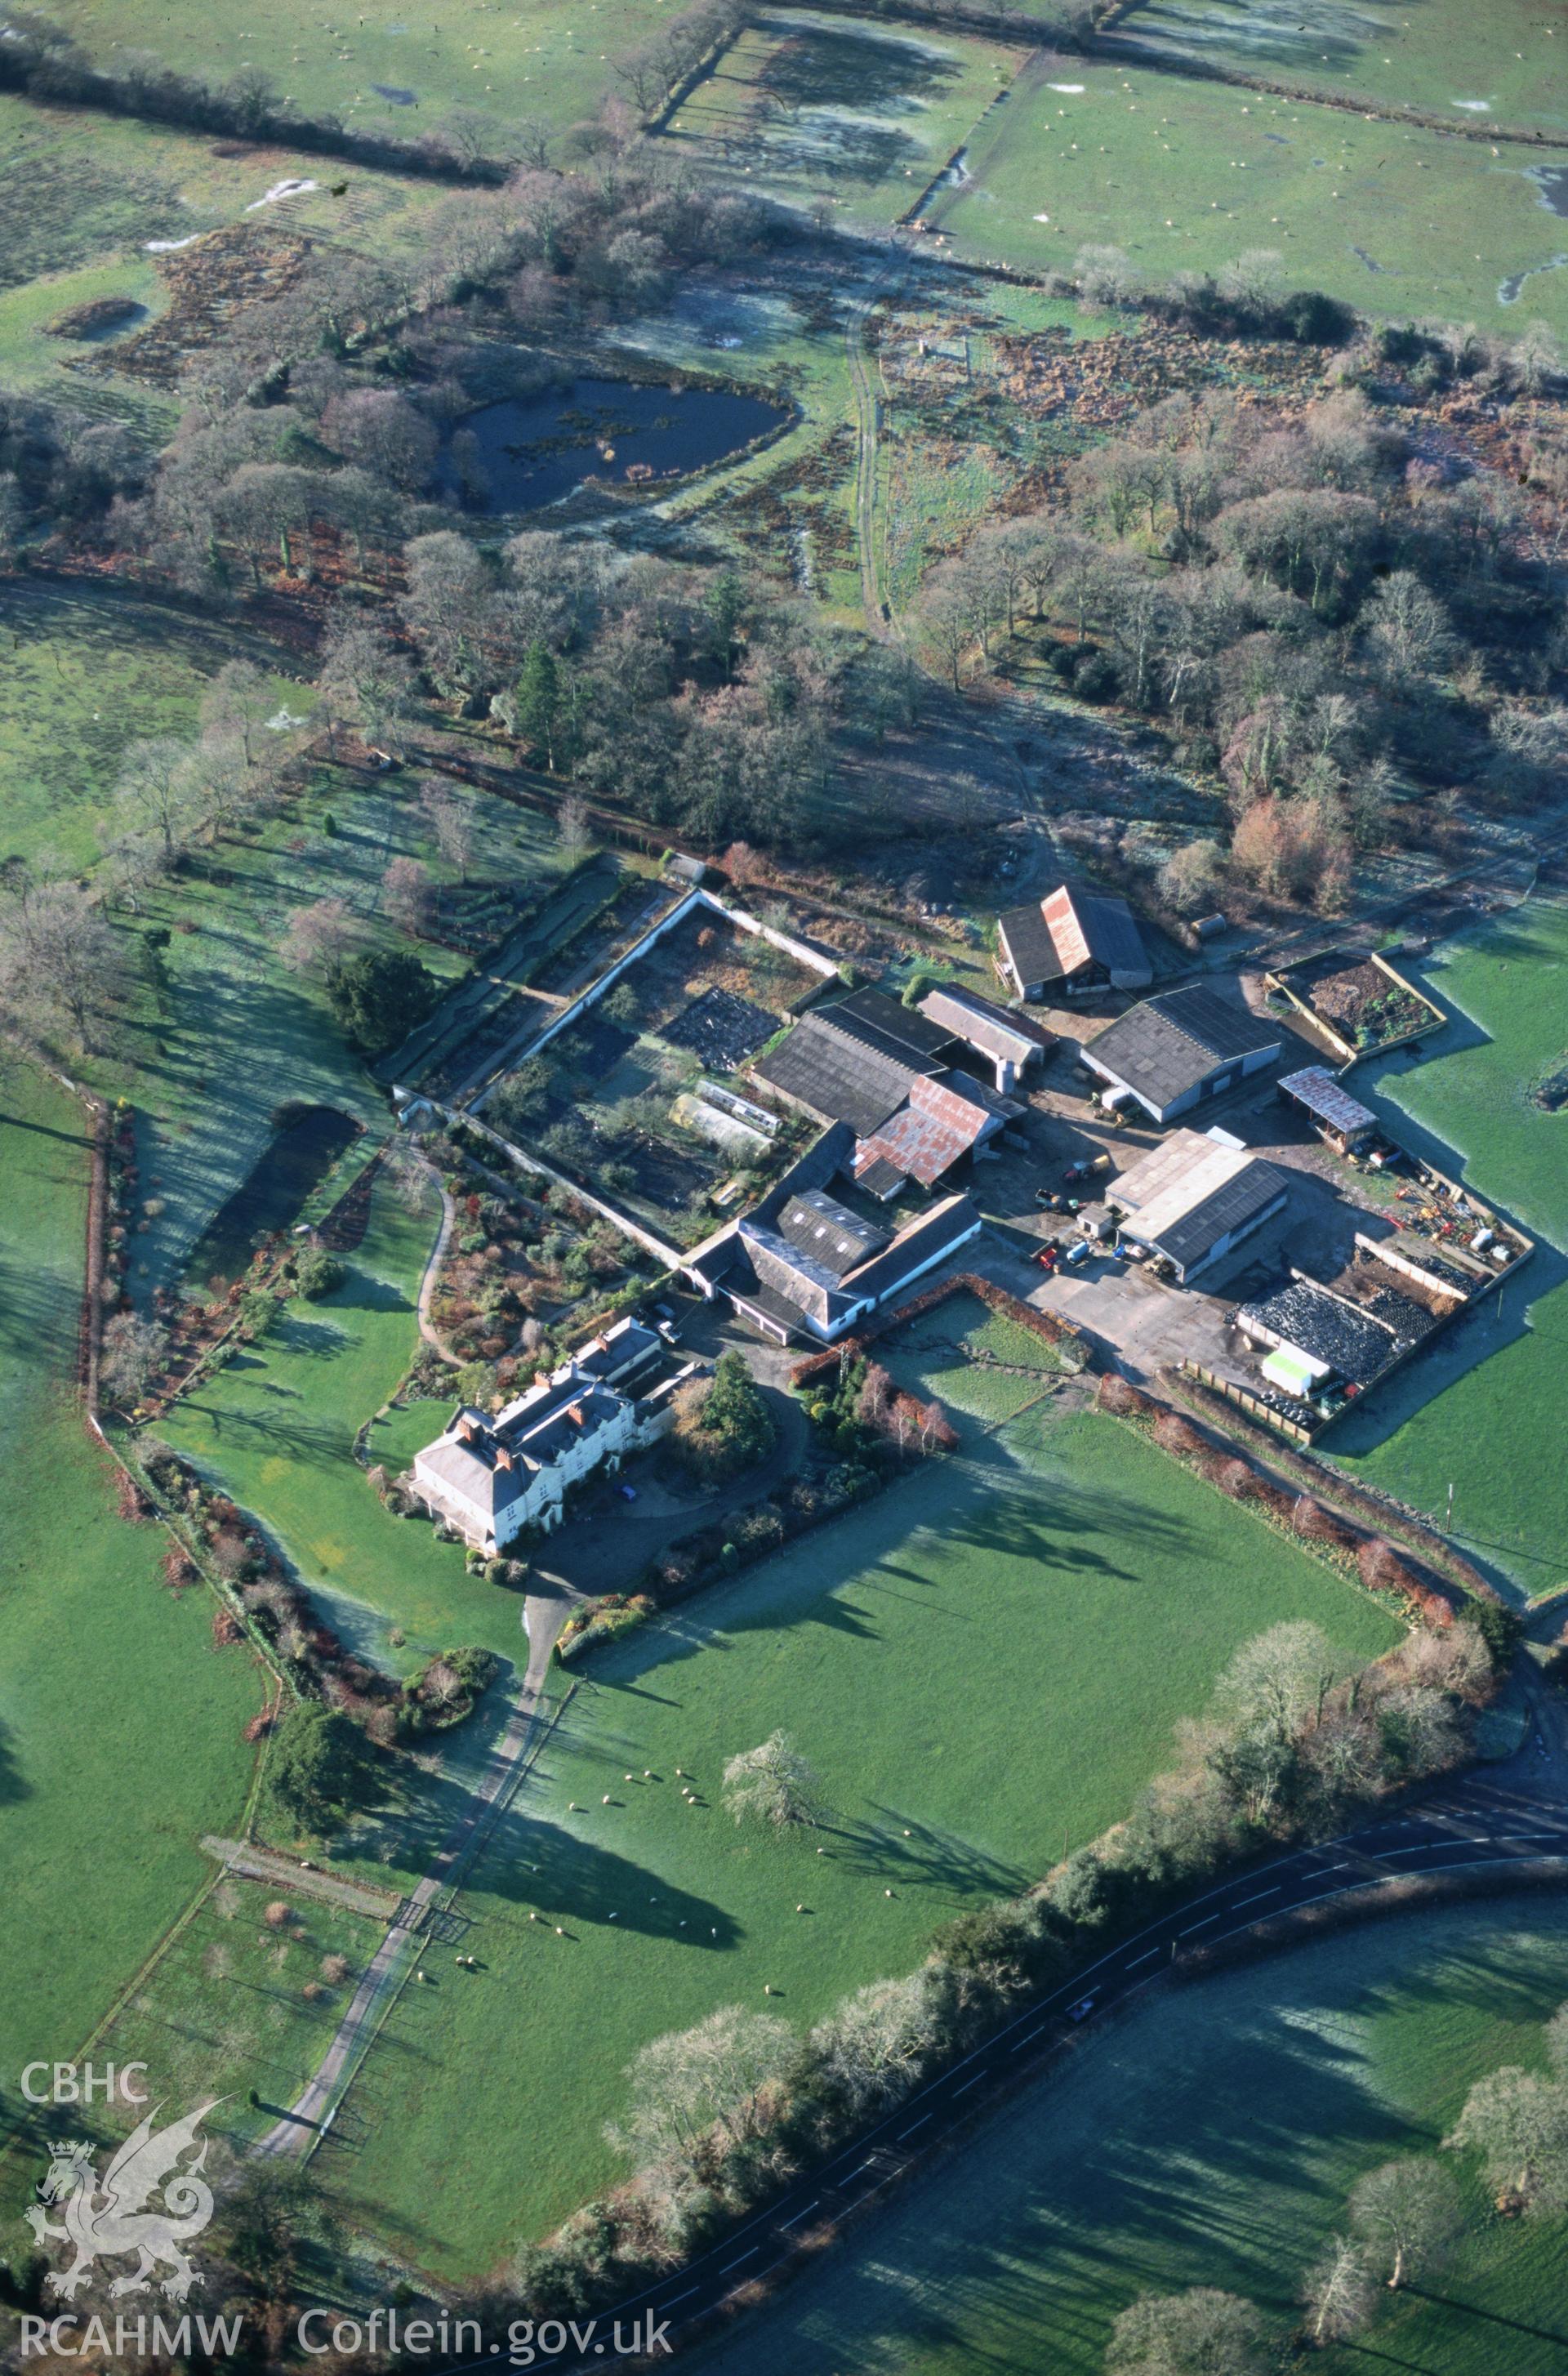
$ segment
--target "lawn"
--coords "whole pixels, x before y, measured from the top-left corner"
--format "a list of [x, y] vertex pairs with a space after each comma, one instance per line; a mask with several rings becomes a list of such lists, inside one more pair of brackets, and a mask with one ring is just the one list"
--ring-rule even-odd
[[666, 137], [707, 172], [742, 180], [802, 205], [821, 197], [845, 211], [847, 220], [885, 223], [906, 213], [968, 138], [978, 122], [1016, 74], [1024, 53], [989, 42], [875, 28], [809, 10], [759, 14], [672, 117]]
[[1334, 1455], [1400, 1496], [1441, 1516], [1454, 1483], [1454, 1533], [1473, 1554], [1527, 1594], [1548, 1589], [1568, 1579], [1568, 1479], [1552, 1437], [1568, 1347], [1568, 1112], [1546, 1112], [1529, 1092], [1568, 1052], [1568, 907], [1539, 899], [1443, 945], [1425, 967], [1426, 982], [1460, 1017], [1420, 1063], [1399, 1057], [1355, 1075], [1356, 1090], [1446, 1171], [1459, 1170], [1539, 1235], [1537, 1253], [1519, 1278], [1413, 1364], [1363, 1417], [1350, 1419], [1326, 1440]]
[[[229, 659], [243, 656], [264, 667], [276, 657], [261, 637], [169, 610], [137, 591], [121, 598], [102, 587], [0, 579], [0, 629], [6, 665], [0, 671], [0, 782], [5, 787], [0, 858], [55, 851], [72, 867], [91, 864], [100, 853], [94, 820], [110, 814], [113, 788], [127, 744], [137, 739], [165, 734], [194, 735], [203, 685]], [[272, 681], [279, 704], [305, 705], [299, 686], [281, 674]]]
[[[294, 1304], [270, 1336], [192, 1392], [156, 1431], [261, 1521], [343, 1636], [382, 1666], [405, 1672], [434, 1650], [481, 1642], [520, 1665], [525, 1654], [518, 1597], [466, 1574], [461, 1548], [438, 1542], [428, 1520], [398, 1520], [383, 1509], [351, 1452], [354, 1435], [391, 1395], [419, 1346], [414, 1298], [437, 1223], [434, 1200], [413, 1213], [385, 1185], [374, 1193], [370, 1228], [339, 1289], [315, 1305]], [[426, 1402], [372, 1426], [368, 1455], [394, 1473], [445, 1424], [452, 1404]]]
[[[336, 1905], [279, 1892], [279, 1884], [227, 1877], [219, 1882], [100, 2041], [101, 2060], [146, 2060], [161, 2097], [182, 2108], [214, 2094], [222, 2099], [206, 2127], [239, 2144], [264, 2130], [299, 2096], [330, 2042], [360, 1977], [386, 1934], [380, 1922]], [[279, 1929], [265, 1921], [267, 1907], [286, 1903], [293, 1919]], [[350, 1970], [334, 1979], [323, 1966], [339, 1955]], [[262, 2100], [258, 2108], [246, 2102], [253, 2087]]]
[[1568, 132], [1568, 88], [1562, 53], [1568, 27], [1529, 0], [1143, 0], [1120, 18], [1121, 30], [1141, 44], [1158, 43], [1174, 55], [1208, 59], [1301, 86], [1364, 97], [1389, 109], [1410, 107], [1454, 119]]
[[[980, 2135], [898, 2192], [849, 2249], [825, 2256], [763, 2315], [695, 2363], [706, 2376], [821, 2376], [849, 2368], [863, 2376], [955, 2376], [982, 2366], [995, 2376], [1099, 2376], [1111, 2318], [1135, 2295], [1208, 2284], [1249, 2296], [1288, 2334], [1297, 2315], [1294, 2287], [1360, 2173], [1390, 2157], [1434, 2152], [1474, 2079], [1506, 2061], [1542, 2062], [1541, 2023], [1563, 1997], [1568, 1905], [1533, 1897], [1414, 1915], [1264, 1961], [1180, 1994], [1149, 1997], [987, 2122]], [[1500, 2223], [1461, 2164], [1473, 2226], [1452, 2272], [1383, 2312], [1359, 2346], [1313, 2357], [1324, 2376], [1377, 2367], [1436, 2376], [1556, 2376], [1564, 2363], [1568, 2236], [1562, 2222]]]
[[[1319, 287], [1372, 315], [1470, 319], [1501, 335], [1534, 317], [1568, 327], [1568, 277], [1552, 269], [1564, 244], [1536, 176], [1568, 169], [1568, 152], [1491, 148], [1320, 106], [1095, 62], [1056, 80], [1051, 66], [1030, 66], [974, 140], [963, 185], [943, 191], [925, 210], [964, 256], [1031, 269], [1068, 269], [1084, 244], [1118, 245], [1142, 274], [1160, 282], [1181, 270], [1218, 269], [1250, 248], [1277, 251], [1289, 286]], [[1531, 275], [1509, 304], [1503, 284]]]
[[[1109, 1418], [1028, 1410], [994, 1435], [969, 1422], [963, 1448], [800, 1547], [588, 1661], [555, 1731], [459, 1903], [481, 1971], [405, 1990], [354, 2094], [356, 2151], [320, 2164], [343, 2203], [412, 2258], [449, 2275], [478, 2270], [613, 2177], [600, 2127], [622, 2106], [624, 2067], [647, 2037], [773, 1987], [779, 2010], [804, 2026], [851, 1987], [915, 1964], [933, 1927], [967, 1904], [1016, 1889], [1123, 1812], [1238, 1641], [1285, 1617], [1315, 1617], [1348, 1652], [1375, 1653], [1396, 1630], [1371, 1601]], [[818, 1839], [764, 1840], [735, 1829], [717, 1802], [722, 1762], [784, 1724], [819, 1771], [831, 1818]], [[697, 1808], [681, 1798], [677, 1764], [699, 1786]]]
[[0, 1884], [6, 1910], [0, 1953], [0, 2067], [6, 2074], [0, 2126], [14, 2105], [15, 2075], [30, 2057], [71, 2058], [208, 1871], [199, 1836], [239, 1825], [254, 1764], [241, 1732], [266, 1695], [249, 1654], [212, 1647], [213, 1602], [203, 1589], [175, 1598], [161, 1581], [162, 1532], [119, 1519], [109, 1459], [91, 1443], [69, 1385], [76, 1340], [89, 1160], [81, 1108], [40, 1075], [13, 1065], [0, 1092]]
[[592, 114], [612, 84], [612, 63], [656, 33], [661, 10], [675, 14], [680, 0], [423, 0], [417, 14], [388, 6], [344, 17], [339, 27], [314, 15], [310, 0], [275, 0], [263, 15], [220, 6], [179, 19], [177, 33], [162, 0], [61, 0], [52, 18], [106, 66], [119, 46], [150, 49], [182, 72], [220, 86], [244, 66], [264, 69], [305, 114], [339, 113], [351, 129], [411, 139], [438, 131], [456, 107], [494, 118], [496, 148], [504, 152], [509, 125], [534, 116], [560, 130]]

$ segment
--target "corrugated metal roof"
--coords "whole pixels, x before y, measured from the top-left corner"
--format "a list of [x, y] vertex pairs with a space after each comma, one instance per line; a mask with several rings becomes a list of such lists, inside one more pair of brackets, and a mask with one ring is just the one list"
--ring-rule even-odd
[[966, 989], [956, 986], [931, 991], [921, 1002], [921, 1012], [933, 1023], [992, 1055], [1025, 1063], [1034, 1052], [1048, 1050], [1055, 1043], [1052, 1033], [1044, 1027]]
[[961, 1156], [1000, 1126], [997, 1115], [955, 1087], [921, 1077], [911, 1083], [908, 1103], [865, 1141], [856, 1156], [856, 1177], [878, 1159], [889, 1162], [923, 1186], [932, 1186]]
[[1101, 966], [1111, 974], [1134, 975], [1146, 981], [1151, 977], [1151, 969], [1139, 928], [1125, 899], [1115, 894], [1086, 893], [1063, 885], [1044, 901], [1044, 916], [1054, 941], [1063, 973], [1070, 974], [1088, 965]]
[[1314, 1116], [1338, 1133], [1354, 1135], [1376, 1125], [1376, 1115], [1346, 1092], [1324, 1066], [1309, 1066], [1281, 1077], [1278, 1087]]
[[1181, 1130], [1120, 1177], [1107, 1196], [1124, 1213], [1126, 1232], [1157, 1247], [1183, 1270], [1196, 1265], [1219, 1241], [1266, 1212], [1288, 1190], [1288, 1179], [1279, 1168], [1193, 1131]]

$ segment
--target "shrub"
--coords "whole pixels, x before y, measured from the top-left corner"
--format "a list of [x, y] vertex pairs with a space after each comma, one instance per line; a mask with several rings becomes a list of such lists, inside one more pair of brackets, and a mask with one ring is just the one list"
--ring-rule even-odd
[[1354, 1552], [1359, 1545], [1356, 1532], [1310, 1495], [1303, 1493], [1297, 1500], [1292, 1515], [1292, 1524], [1297, 1532], [1309, 1539], [1318, 1541], [1342, 1551]]
[[1155, 1406], [1151, 1398], [1130, 1382], [1120, 1376], [1107, 1372], [1099, 1380], [1097, 1398], [1102, 1408], [1118, 1416], [1146, 1418], [1154, 1413]]
[[1155, 1440], [1164, 1450], [1189, 1458], [1206, 1450], [1204, 1440], [1195, 1428], [1179, 1413], [1162, 1409], [1154, 1420], [1153, 1432]]
[[300, 1292], [308, 1301], [316, 1301], [334, 1291], [342, 1282], [346, 1274], [344, 1264], [325, 1247], [311, 1246], [303, 1249], [297, 1258], [295, 1271]]

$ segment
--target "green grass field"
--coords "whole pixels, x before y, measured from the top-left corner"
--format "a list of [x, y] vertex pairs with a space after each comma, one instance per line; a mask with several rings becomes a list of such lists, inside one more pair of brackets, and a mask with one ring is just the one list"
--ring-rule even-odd
[[[265, 668], [273, 655], [262, 638], [167, 609], [136, 591], [119, 599], [103, 588], [14, 578], [0, 581], [0, 856], [29, 857], [54, 850], [71, 866], [89, 866], [101, 854], [94, 822], [110, 814], [113, 784], [128, 742], [159, 734], [195, 735], [203, 684], [229, 659], [244, 656]], [[271, 681], [279, 704], [302, 710], [307, 700], [300, 686], [280, 674]]]
[[[344, 1635], [380, 1664], [406, 1671], [433, 1650], [480, 1642], [520, 1664], [525, 1655], [518, 1597], [466, 1574], [460, 1547], [438, 1542], [427, 1520], [398, 1521], [383, 1509], [350, 1452], [355, 1433], [393, 1391], [419, 1346], [414, 1298], [437, 1223], [434, 1201], [413, 1213], [383, 1187], [374, 1195], [371, 1227], [339, 1289], [315, 1305], [293, 1305], [269, 1338], [194, 1390], [155, 1430], [262, 1521]], [[370, 1457], [395, 1471], [444, 1424], [452, 1405], [426, 1402], [395, 1413], [371, 1429]], [[401, 1647], [387, 1639], [396, 1627], [408, 1637]]]
[[117, 47], [149, 49], [184, 72], [220, 86], [244, 66], [264, 69], [303, 114], [339, 113], [351, 128], [412, 139], [438, 129], [456, 106], [495, 117], [499, 148], [510, 122], [533, 115], [560, 129], [592, 114], [612, 83], [612, 61], [654, 35], [661, 12], [674, 13], [679, 0], [423, 0], [416, 12], [385, 6], [341, 16], [338, 24], [315, 16], [308, 0], [278, 0], [261, 16], [220, 6], [173, 23], [159, 0], [62, 0], [53, 18], [99, 62], [112, 69]]
[[69, 2060], [135, 1974], [208, 1870], [196, 1843], [206, 1830], [232, 1830], [241, 1817], [255, 1755], [240, 1736], [266, 1695], [250, 1655], [211, 1646], [212, 1599], [201, 1589], [176, 1599], [161, 1582], [162, 1532], [117, 1518], [111, 1463], [89, 1441], [69, 1385], [76, 1340], [89, 1163], [81, 1108], [35, 1073], [11, 1069], [0, 1091], [0, 1860], [6, 1916], [0, 1942], [0, 2125], [16, 2110], [15, 2076], [32, 2055]]
[[[1148, 1997], [986, 2123], [978, 2137], [891, 2195], [886, 2209], [741, 2330], [693, 2363], [706, 2376], [956, 2376], [983, 2367], [994, 2376], [1099, 2376], [1111, 2319], [1138, 2293], [1212, 2284], [1256, 2300], [1285, 2340], [1298, 2315], [1294, 2289], [1360, 2173], [1393, 2156], [1434, 2152], [1473, 2081], [1505, 2061], [1542, 2062], [1540, 2023], [1562, 2001], [1568, 1952], [1568, 1906], [1532, 1896], [1408, 1917], [1264, 1961], [1181, 1993]], [[1558, 2376], [1568, 2352], [1568, 2236], [1562, 2222], [1502, 2223], [1461, 2163], [1472, 2226], [1452, 2271], [1384, 2311], [1357, 2345], [1312, 2355], [1325, 2376], [1385, 2368], [1434, 2376]]]
[[671, 119], [666, 137], [710, 172], [725, 174], [802, 203], [821, 196], [855, 219], [885, 222], [904, 213], [969, 137], [979, 120], [1016, 72], [1024, 53], [992, 42], [878, 28], [812, 11], [764, 14], [745, 30]]
[[[321, 2164], [341, 2197], [415, 2259], [448, 2275], [484, 2267], [521, 2237], [542, 2230], [615, 2172], [600, 2128], [622, 2105], [624, 2067], [645, 2039], [735, 2000], [760, 2004], [768, 1983], [788, 2017], [805, 2025], [854, 1985], [915, 1964], [933, 1927], [966, 1904], [1015, 1889], [1123, 1812], [1238, 1641], [1285, 1617], [1315, 1617], [1347, 1650], [1372, 1654], [1395, 1637], [1382, 1610], [1113, 1421], [1089, 1412], [1045, 1420], [1031, 1408], [993, 1434], [971, 1419], [963, 1448], [800, 1547], [588, 1661], [554, 1734], [460, 1901], [482, 1969], [405, 1991], [353, 2094], [355, 2152]], [[784, 1724], [821, 1774], [832, 1825], [817, 1839], [765, 1840], [736, 1829], [717, 1802], [722, 1762]], [[933, 1342], [926, 1372], [940, 1390], [955, 1360]], [[704, 1804], [682, 1800], [675, 1766], [696, 1777]], [[1014, 1410], [1031, 1383], [1006, 1380]]]
[[[385, 1935], [381, 1923], [336, 1905], [289, 1893], [277, 1884], [226, 1877], [218, 1883], [116, 2018], [100, 2045], [101, 2060], [146, 2060], [160, 2094], [179, 2107], [216, 2094], [222, 2099], [206, 2127], [239, 2145], [266, 2128], [300, 2093], [330, 2042], [361, 1974]], [[265, 1909], [284, 1903], [294, 1919], [280, 1929], [266, 1923]], [[333, 1956], [342, 1956], [350, 1972], [335, 1980], [322, 1967]], [[252, 2087], [262, 2100], [258, 2108], [246, 2102]]]
[[1545, 10], [1533, 0], [1142, 0], [1118, 21], [1130, 39], [1298, 85], [1360, 97], [1390, 109], [1409, 107], [1483, 125], [1487, 121], [1568, 133], [1568, 86], [1562, 51], [1568, 33], [1560, 13]]
[[1530, 1595], [1568, 1582], [1568, 1476], [1555, 1448], [1560, 1384], [1568, 1353], [1568, 1112], [1550, 1113], [1532, 1101], [1529, 1088], [1568, 1051], [1568, 907], [1537, 900], [1442, 946], [1425, 968], [1431, 988], [1467, 1018], [1414, 1067], [1396, 1058], [1379, 1074], [1370, 1066], [1355, 1076], [1358, 1096], [1371, 1088], [1390, 1122], [1451, 1172], [1456, 1149], [1465, 1176], [1538, 1234], [1538, 1252], [1517, 1280], [1457, 1326], [1440, 1347], [1395, 1382], [1393, 1390], [1326, 1439], [1333, 1455], [1404, 1498], [1441, 1516], [1454, 1483], [1454, 1532], [1473, 1553]]
[[[1550, 268], [1565, 242], [1531, 174], [1568, 167], [1568, 153], [1491, 148], [1324, 107], [1096, 61], [1068, 74], [1031, 65], [976, 138], [968, 160], [971, 179], [940, 195], [926, 210], [964, 256], [1031, 269], [1068, 269], [1084, 244], [1116, 244], [1154, 281], [1190, 269], [1218, 269], [1248, 249], [1277, 250], [1289, 285], [1318, 287], [1372, 315], [1471, 319], [1501, 335], [1534, 317], [1568, 327], [1568, 275]], [[1503, 283], [1529, 273], [1516, 303], [1501, 302]]]

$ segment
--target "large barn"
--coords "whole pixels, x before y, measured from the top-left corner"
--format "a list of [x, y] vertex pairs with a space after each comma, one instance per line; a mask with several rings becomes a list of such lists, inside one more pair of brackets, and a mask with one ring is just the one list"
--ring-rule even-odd
[[1252, 1015], [1241, 1003], [1201, 985], [1158, 994], [1140, 1003], [1083, 1047], [1083, 1062], [1125, 1101], [1136, 1103], [1156, 1123], [1165, 1123], [1221, 1094], [1279, 1056], [1283, 1041], [1277, 1025]]
[[997, 972], [1020, 998], [1036, 1002], [1047, 994], [1070, 998], [1107, 987], [1131, 991], [1147, 987], [1154, 976], [1140, 931], [1126, 900], [1114, 894], [1091, 894], [1063, 885], [1042, 900], [1008, 910], [998, 919]]

